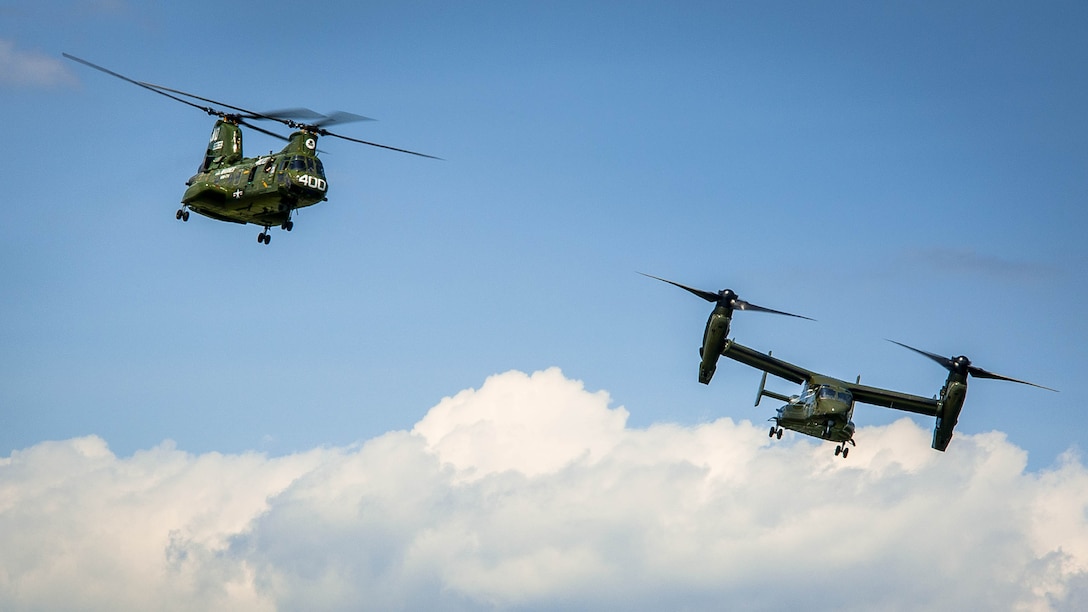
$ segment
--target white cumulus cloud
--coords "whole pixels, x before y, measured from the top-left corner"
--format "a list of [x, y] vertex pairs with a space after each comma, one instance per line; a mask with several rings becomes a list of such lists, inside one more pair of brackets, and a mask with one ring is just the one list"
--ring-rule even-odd
[[126, 458], [116, 457], [97, 436], [39, 444], [0, 460], [0, 609], [183, 610], [536, 609], [971, 609], [1074, 610], [1088, 605], [1088, 469], [1072, 452], [1047, 471], [1025, 472], [1026, 454], [999, 433], [960, 435], [946, 454], [929, 449], [929, 432], [908, 419], [858, 431], [859, 445], [846, 460], [834, 457], [830, 446], [805, 439], [768, 440], [763, 425], [723, 419], [693, 427], [659, 424], [641, 430], [626, 427], [627, 411], [554, 369], [530, 374], [511, 372], [490, 377], [482, 386], [442, 400], [410, 431], [397, 431], [344, 448], [323, 448], [285, 457], [183, 453], [168, 443]]

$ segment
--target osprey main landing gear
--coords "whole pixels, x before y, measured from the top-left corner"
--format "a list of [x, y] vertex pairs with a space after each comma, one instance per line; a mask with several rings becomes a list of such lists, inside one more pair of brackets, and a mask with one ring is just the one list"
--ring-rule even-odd
[[259, 234], [257, 238], [258, 243], [262, 243], [266, 245], [270, 243], [271, 237], [269, 231], [270, 227], [265, 225], [264, 231]]
[[849, 450], [847, 443], [856, 446], [856, 444], [852, 438], [841, 445], [837, 445], [835, 451], [835, 455], [837, 456], [841, 455], [844, 459], [847, 457]]

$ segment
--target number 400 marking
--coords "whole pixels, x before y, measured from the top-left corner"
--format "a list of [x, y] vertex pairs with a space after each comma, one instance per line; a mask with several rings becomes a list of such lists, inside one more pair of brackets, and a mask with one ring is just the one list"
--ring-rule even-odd
[[313, 189], [324, 191], [328, 188], [325, 179], [307, 174], [298, 177], [298, 182]]

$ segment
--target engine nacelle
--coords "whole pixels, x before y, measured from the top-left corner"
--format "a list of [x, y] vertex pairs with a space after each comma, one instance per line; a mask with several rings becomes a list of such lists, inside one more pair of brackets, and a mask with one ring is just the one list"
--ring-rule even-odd
[[944, 452], [953, 436], [953, 431], [956, 425], [965, 400], [967, 388], [966, 377], [962, 377], [952, 373], [948, 378], [945, 385], [941, 390], [933, 437], [932, 448]]
[[705, 328], [702, 346], [700, 352], [699, 382], [708, 385], [715, 372], [717, 362], [724, 348], [730, 326], [731, 318], [728, 314], [723, 314], [718, 307], [710, 316]]

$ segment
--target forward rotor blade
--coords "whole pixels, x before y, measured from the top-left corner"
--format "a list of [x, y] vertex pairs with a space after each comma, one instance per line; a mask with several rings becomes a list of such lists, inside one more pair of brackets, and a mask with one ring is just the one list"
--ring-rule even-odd
[[673, 281], [647, 274], [639, 272], [641, 275], [667, 283], [685, 290], [709, 302], [717, 302], [720, 296], [716, 293], [693, 288]]
[[264, 117], [271, 117], [289, 119], [318, 119], [326, 116], [310, 109], [300, 107], [298, 108], [293, 108], [268, 111], [261, 113]]
[[442, 160], [442, 158], [408, 150], [380, 144], [344, 136], [330, 132], [321, 128], [318, 133], [324, 136], [329, 136], [338, 138], [349, 141], [368, 145], [385, 149], [409, 154], [426, 158], [438, 160]]
[[1008, 381], [1027, 385], [1055, 392], [1058, 390], [1047, 387], [1026, 381], [990, 372], [975, 366], [969, 366], [968, 370], [969, 374], [975, 377], [980, 378], [994, 379]]
[[333, 111], [317, 121], [314, 125], [319, 127], [336, 124], [365, 121], [374, 121], [374, 119], [348, 112], [342, 111]]
[[951, 371], [953, 367], [953, 363], [952, 359], [915, 348], [899, 342], [889, 339], [888, 341], [927, 357], [941, 365], [943, 367]]
[[374, 121], [374, 119], [344, 111], [334, 111], [328, 114], [321, 114], [307, 108], [290, 108], [260, 113], [263, 118], [271, 118], [293, 120], [309, 120], [313, 122], [302, 126], [309, 128], [318, 128], [330, 125], [363, 121]]
[[[441, 158], [421, 153], [362, 140], [336, 134], [323, 129], [323, 125], [369, 120], [369, 118], [342, 111], [335, 111], [328, 115], [322, 115], [308, 109], [289, 109], [277, 112], [285, 114], [294, 114], [307, 118], [316, 117], [320, 118], [317, 123], [310, 125], [301, 124], [287, 118], [270, 113], [261, 113], [168, 87], [135, 80], [78, 57], [63, 52], [64, 57], [153, 92], [225, 119], [229, 117], [252, 129], [283, 140], [290, 139], [243, 121], [249, 119], [277, 121], [293, 129], [302, 129], [312, 131], [322, 135], [427, 158], [441, 160]], [[209, 107], [202, 106], [184, 98], [201, 101], [235, 111], [241, 115], [231, 114]]]
[[734, 304], [734, 308], [740, 310], [762, 312], [788, 316], [814, 321], [814, 319], [804, 316], [759, 306], [739, 299]]

